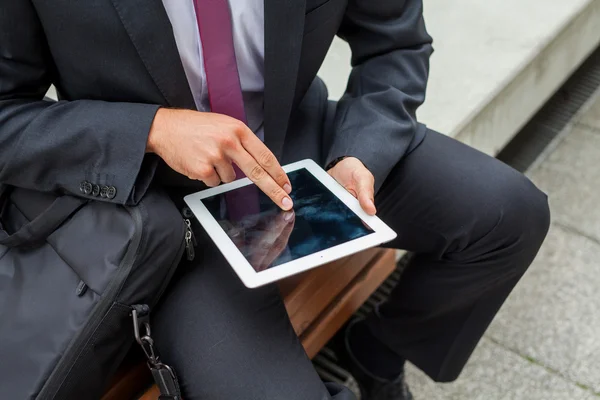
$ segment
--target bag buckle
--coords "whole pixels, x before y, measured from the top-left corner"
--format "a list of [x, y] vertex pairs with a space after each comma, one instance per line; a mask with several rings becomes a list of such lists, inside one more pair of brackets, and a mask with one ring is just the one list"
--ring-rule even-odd
[[[137, 342], [141, 347], [147, 358], [149, 363], [156, 364], [160, 361], [159, 360], [154, 347], [154, 342], [151, 336], [151, 330], [149, 322], [149, 309], [147, 305], [140, 306], [133, 306], [132, 315], [134, 331], [134, 336]], [[146, 332], [143, 336], [141, 333], [141, 328]]]
[[149, 307], [146, 305], [133, 305], [131, 314], [133, 321], [135, 339], [142, 349], [147, 359], [147, 365], [151, 372], [154, 380], [160, 391], [160, 395], [159, 400], [181, 400], [181, 393], [177, 378], [173, 368], [166, 364], [162, 363], [154, 345], [154, 341], [151, 336], [151, 330], [149, 320]]

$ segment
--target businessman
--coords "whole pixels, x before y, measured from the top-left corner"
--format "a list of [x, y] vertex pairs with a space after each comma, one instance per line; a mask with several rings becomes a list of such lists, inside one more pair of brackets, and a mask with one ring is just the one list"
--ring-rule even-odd
[[[364, 400], [401, 400], [413, 398], [403, 380], [406, 359], [440, 382], [455, 380], [489, 324], [535, 256], [548, 230], [549, 216], [546, 196], [522, 175], [498, 161], [425, 127], [415, 119], [416, 110], [425, 98], [431, 42], [424, 25], [422, 0], [7, 0], [0, 6], [0, 183], [121, 204], [137, 204], [151, 183], [166, 186], [177, 202], [183, 194], [231, 181], [243, 172], [283, 210], [293, 209], [289, 181], [279, 165], [312, 157], [359, 200], [366, 213], [378, 215], [399, 234], [390, 247], [406, 249], [417, 254], [390, 299], [364, 320], [351, 322], [339, 335], [335, 345], [338, 356], [358, 381]], [[182, 265], [152, 320], [164, 361], [176, 367], [185, 399], [257, 399], [264, 400], [353, 399], [352, 393], [339, 385], [322, 383], [295, 336], [276, 286], [253, 290], [245, 289], [209, 240], [201, 233], [195, 262]], [[328, 102], [326, 86], [316, 75], [335, 34], [348, 42], [352, 50], [352, 70], [345, 95], [336, 103]], [[42, 100], [51, 83], [56, 86], [61, 101], [54, 103]], [[90, 191], [87, 182], [102, 188]]]

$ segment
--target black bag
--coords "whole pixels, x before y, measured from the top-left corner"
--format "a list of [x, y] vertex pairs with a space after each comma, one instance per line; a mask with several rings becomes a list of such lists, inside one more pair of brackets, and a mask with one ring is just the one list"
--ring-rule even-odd
[[130, 207], [66, 196], [58, 197], [44, 193], [0, 186], [0, 399], [93, 399], [101, 397], [109, 380], [123, 360], [134, 341], [134, 326], [137, 338], [149, 358], [149, 364], [156, 379], [162, 381], [165, 398], [179, 399], [178, 388], [174, 373], [155, 356], [147, 322], [149, 312], [165, 289], [187, 247], [189, 258], [193, 257], [193, 236], [189, 225], [166, 194], [156, 189], [150, 189], [138, 206]]

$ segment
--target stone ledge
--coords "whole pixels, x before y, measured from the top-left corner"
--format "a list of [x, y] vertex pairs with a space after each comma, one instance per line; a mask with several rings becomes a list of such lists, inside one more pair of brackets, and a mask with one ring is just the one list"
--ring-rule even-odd
[[532, 57], [524, 62], [515, 74], [475, 112], [469, 116], [451, 132], [454, 137], [489, 154], [497, 154], [527, 122], [589, 55], [600, 44], [600, 0], [592, 0], [575, 16], [567, 23]]
[[[466, 0], [459, 3], [442, 0], [425, 0], [426, 21], [434, 39], [435, 52], [432, 58], [431, 74], [427, 102], [419, 111], [419, 119], [432, 128], [457, 138], [489, 154], [497, 154], [600, 43], [600, 0], [574, 0], [550, 4], [545, 0], [491, 0], [484, 2], [477, 0]], [[350, 54], [348, 47], [344, 42], [336, 39], [320, 72], [330, 90], [330, 98], [338, 99], [344, 91]]]

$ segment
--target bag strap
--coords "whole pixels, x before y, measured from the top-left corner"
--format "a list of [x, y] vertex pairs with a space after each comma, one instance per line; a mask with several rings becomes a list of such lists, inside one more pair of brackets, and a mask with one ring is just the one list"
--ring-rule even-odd
[[151, 335], [149, 316], [150, 308], [144, 304], [142, 305], [133, 305], [131, 315], [133, 320], [134, 336], [136, 340], [141, 347], [145, 354], [147, 359], [147, 365], [159, 390], [160, 394], [159, 400], [182, 400], [181, 391], [177, 377], [173, 368], [165, 363], [161, 362], [159, 355], [154, 345], [154, 341]]
[[[28, 244], [33, 244], [44, 240], [51, 234], [64, 222], [73, 214], [89, 201], [87, 200], [69, 196], [61, 196], [56, 199], [47, 209], [30, 222], [24, 225], [14, 233], [10, 235], [0, 224], [0, 244], [9, 247], [16, 247]], [[7, 185], [0, 185], [0, 211], [3, 211], [4, 205], [7, 200], [8, 196], [10, 190]]]

